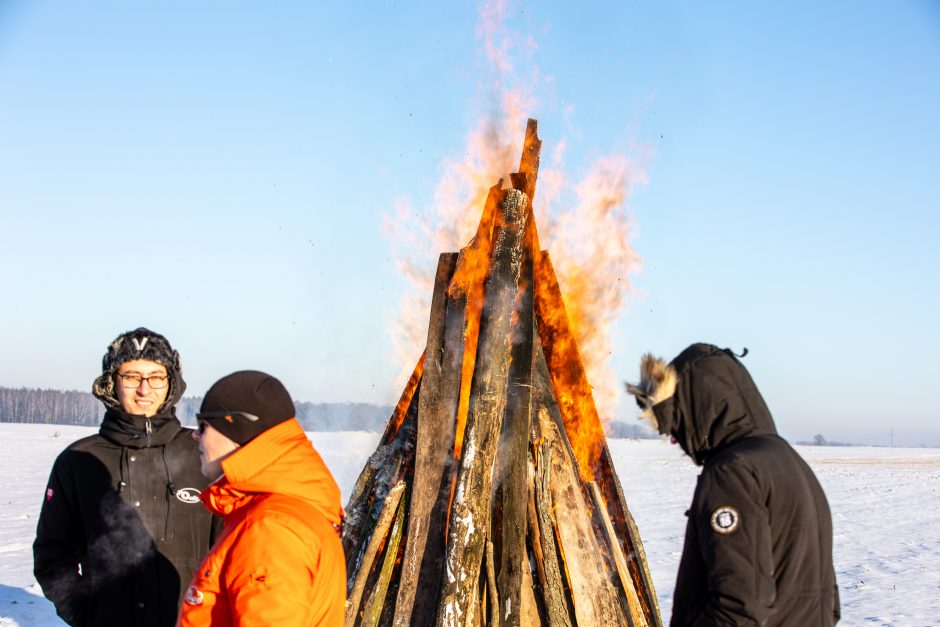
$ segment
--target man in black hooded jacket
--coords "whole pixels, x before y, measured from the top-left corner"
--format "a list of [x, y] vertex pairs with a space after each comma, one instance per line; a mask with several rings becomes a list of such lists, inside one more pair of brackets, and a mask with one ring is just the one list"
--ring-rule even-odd
[[107, 407], [99, 433], [70, 444], [58, 457], [51, 472], [38, 523], [34, 548], [34, 573], [46, 596], [53, 602], [60, 617], [71, 625], [174, 626], [184, 589], [202, 557], [208, 552], [214, 531], [220, 527], [197, 498], [208, 482], [200, 472], [199, 452], [189, 429], [183, 429], [175, 415], [175, 406], [185, 391], [178, 354], [164, 337], [143, 327], [116, 337], [103, 357], [103, 373], [94, 381], [93, 392]]
[[730, 351], [705, 344], [693, 344], [668, 365], [648, 354], [642, 358], [640, 384], [627, 386], [648, 418], [654, 421], [660, 433], [671, 436], [696, 463], [703, 466], [689, 511], [685, 540], [675, 588], [671, 625], [788, 625], [806, 627], [835, 625], [841, 614], [832, 558], [832, 525], [829, 507], [821, 486], [804, 460], [777, 433], [771, 414], [747, 371]]

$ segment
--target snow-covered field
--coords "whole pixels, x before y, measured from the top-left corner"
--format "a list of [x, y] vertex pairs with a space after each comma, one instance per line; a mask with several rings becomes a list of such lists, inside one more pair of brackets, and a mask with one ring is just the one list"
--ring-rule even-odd
[[[842, 601], [843, 625], [888, 625], [909, 626], [940, 625], [940, 449], [796, 447], [813, 468], [826, 491], [833, 513], [836, 570]], [[0, 424], [0, 472], [4, 487], [0, 503], [0, 626], [36, 626], [60, 624], [50, 603], [44, 599], [32, 575], [31, 542], [48, 472], [57, 453], [72, 441], [95, 431], [88, 427]], [[610, 440], [610, 447], [630, 508], [640, 528], [665, 620], [671, 612], [672, 590], [683, 540], [685, 518], [698, 470], [677, 448], [659, 441]], [[334, 473], [346, 497], [379, 435], [357, 432], [330, 433], [311, 433], [311, 438]]]

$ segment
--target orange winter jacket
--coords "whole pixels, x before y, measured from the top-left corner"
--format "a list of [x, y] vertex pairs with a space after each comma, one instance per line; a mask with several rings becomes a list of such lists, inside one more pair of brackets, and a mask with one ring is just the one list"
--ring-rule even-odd
[[222, 461], [223, 476], [200, 495], [209, 511], [224, 517], [223, 532], [195, 574], [182, 605], [179, 626], [275, 625], [280, 626], [338, 626], [344, 624], [345, 564], [339, 532], [342, 514], [339, 488], [295, 418], [268, 429]]

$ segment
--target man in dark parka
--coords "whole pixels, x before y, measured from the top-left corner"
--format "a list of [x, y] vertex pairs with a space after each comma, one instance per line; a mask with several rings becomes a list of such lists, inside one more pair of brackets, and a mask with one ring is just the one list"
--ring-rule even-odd
[[185, 587], [203, 556], [209, 551], [213, 533], [220, 530], [220, 521], [207, 513], [198, 496], [209, 482], [201, 473], [197, 444], [177, 420], [174, 407], [185, 391], [178, 354], [163, 336], [142, 327], [115, 338], [103, 358], [103, 372], [93, 383], [93, 392], [107, 407], [99, 433], [72, 443], [57, 457], [45, 492], [34, 544], [34, 573], [46, 597], [52, 601], [60, 617], [71, 625], [164, 627], [174, 625]]
[[805, 461], [777, 433], [771, 414], [748, 372], [731, 352], [706, 344], [693, 344], [669, 364], [646, 354], [641, 363], [641, 383], [627, 388], [662, 434], [671, 436], [696, 463], [703, 466], [689, 510], [685, 541], [675, 588], [671, 625], [781, 625], [805, 627], [834, 625], [840, 619], [840, 606], [832, 559], [832, 525], [829, 507], [821, 486]]

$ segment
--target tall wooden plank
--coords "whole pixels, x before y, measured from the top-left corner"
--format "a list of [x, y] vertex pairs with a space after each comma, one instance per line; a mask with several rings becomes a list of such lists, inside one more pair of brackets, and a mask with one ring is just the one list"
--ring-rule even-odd
[[584, 499], [578, 474], [566, 449], [560, 441], [565, 436], [546, 412], [542, 411], [539, 418], [543, 436], [551, 446], [551, 491], [556, 534], [567, 574], [577, 625], [602, 625], [608, 627], [627, 627], [628, 623], [620, 604], [616, 590], [610, 582], [611, 573], [606, 570], [605, 560], [598, 559], [601, 549], [594, 534], [591, 519], [591, 512]]
[[[444, 551], [442, 510], [446, 508], [446, 499], [442, 505], [440, 495], [446, 471], [451, 465], [457, 404], [459, 393], [460, 356], [462, 352], [462, 332], [455, 336], [454, 329], [463, 329], [462, 299], [447, 298], [448, 286], [457, 264], [457, 253], [445, 253], [440, 256], [433, 293], [417, 422], [415, 461], [405, 545], [393, 624], [402, 626], [426, 624], [429, 619], [428, 612], [422, 612], [412, 620], [417, 590], [421, 590], [421, 600], [428, 604], [427, 598], [434, 597], [433, 607], [436, 611], [436, 594]], [[437, 572], [432, 572], [434, 567], [426, 568], [422, 578], [422, 563], [437, 562]], [[447, 334], [448, 322], [452, 330]]]
[[512, 343], [510, 326], [523, 258], [525, 227], [528, 208], [524, 193], [511, 189], [503, 192], [494, 238], [489, 275], [486, 280], [484, 308], [481, 319], [477, 354], [486, 358], [476, 360], [471, 386], [470, 404], [453, 501], [449, 518], [447, 551], [437, 621], [439, 625], [456, 626], [464, 623], [473, 599], [471, 595], [474, 580], [479, 576], [489, 519], [493, 468], [500, 429], [507, 403], [507, 383]]
[[498, 588], [500, 604], [500, 620], [503, 626], [517, 627], [521, 624], [523, 568], [529, 569], [526, 557], [527, 476], [528, 472], [527, 455], [530, 421], [530, 401], [532, 384], [533, 312], [532, 259], [527, 252], [524, 258], [510, 331], [512, 337], [511, 358], [508, 381], [508, 402], [500, 439], [498, 468], [500, 472], [501, 519]]

